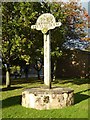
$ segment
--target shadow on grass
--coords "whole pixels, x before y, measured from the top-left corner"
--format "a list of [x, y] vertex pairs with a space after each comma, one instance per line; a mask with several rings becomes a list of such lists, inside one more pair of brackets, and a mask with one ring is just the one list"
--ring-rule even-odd
[[58, 80], [58, 79], [54, 81], [53, 80], [53, 84], [59, 84], [57, 83], [61, 84], [59, 83], [64, 84], [70, 83], [78, 85], [84, 84], [88, 84], [89, 83], [89, 79], [82, 79], [75, 78], [71, 79], [62, 79]]
[[11, 82], [12, 85], [23, 84], [29, 83], [33, 84], [38, 83], [43, 84], [44, 83], [43, 79], [39, 80], [35, 78], [28, 78], [28, 80], [23, 79], [19, 79], [13, 80]]
[[74, 102], [75, 104], [79, 103], [84, 100], [89, 99], [90, 97], [89, 95], [82, 94], [82, 92], [85, 92], [90, 91], [90, 89], [89, 89], [75, 93], [74, 98]]
[[2, 100], [2, 108], [6, 108], [11, 106], [15, 106], [16, 105], [21, 104], [21, 95], [17, 96], [15, 96]]
[[[84, 84], [88, 84], [89, 83], [89, 79], [81, 79], [77, 78], [67, 79], [63, 78], [61, 79], [57, 79], [54, 81], [51, 82], [54, 84], [66, 84], [70, 83], [78, 85]], [[27, 83], [32, 84], [36, 84], [34, 83], [39, 84], [44, 84], [44, 80], [43, 79], [39, 80], [36, 78], [28, 78], [28, 80], [25, 80], [25, 78], [19, 78], [15, 79], [12, 79], [11, 82], [12, 85], [23, 84], [29, 84]]]
[[3, 88], [0, 90], [5, 91], [6, 91], [18, 89], [23, 88], [21, 87], [11, 87], [7, 88]]

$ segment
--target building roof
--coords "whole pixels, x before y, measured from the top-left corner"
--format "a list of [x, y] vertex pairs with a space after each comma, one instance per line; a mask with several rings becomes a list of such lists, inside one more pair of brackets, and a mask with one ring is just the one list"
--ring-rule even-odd
[[90, 41], [87, 41], [79, 39], [71, 39], [67, 41], [62, 45], [64, 47], [62, 48], [73, 50], [78, 49], [79, 50], [86, 51], [90, 51]]

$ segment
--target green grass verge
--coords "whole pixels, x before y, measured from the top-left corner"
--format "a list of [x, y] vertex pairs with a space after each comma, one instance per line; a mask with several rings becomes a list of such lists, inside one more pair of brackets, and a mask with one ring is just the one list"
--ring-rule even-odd
[[88, 84], [89, 80], [87, 79], [78, 79], [60, 80], [56, 80], [52, 82], [52, 86], [56, 86], [67, 87], [74, 89], [74, 102], [75, 102], [73, 106], [66, 107], [61, 109], [43, 110], [39, 110], [28, 108], [22, 107], [21, 102], [21, 97], [22, 91], [26, 88], [34, 87], [38, 86], [42, 86], [43, 84], [43, 80], [38, 80], [31, 78], [27, 81], [23, 80], [25, 79], [12, 80], [12, 84], [10, 89], [6, 89], [4, 84], [2, 87], [2, 118], [88, 118], [88, 101], [90, 98], [88, 91], [90, 91], [89, 87], [88, 89]]

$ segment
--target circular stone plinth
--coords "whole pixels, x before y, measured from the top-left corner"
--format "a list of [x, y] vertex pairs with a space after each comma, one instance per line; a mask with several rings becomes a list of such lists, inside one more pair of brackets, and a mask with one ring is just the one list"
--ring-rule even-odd
[[46, 109], [56, 109], [61, 108], [67, 106], [73, 105], [74, 104], [74, 100], [73, 93], [74, 95], [74, 90], [73, 90], [69, 88], [56, 87], [52, 87], [52, 89], [49, 89], [41, 87], [42, 88], [38, 87], [40, 88], [33, 88], [25, 89], [22, 93], [22, 106], [30, 108], [33, 108], [41, 110]]

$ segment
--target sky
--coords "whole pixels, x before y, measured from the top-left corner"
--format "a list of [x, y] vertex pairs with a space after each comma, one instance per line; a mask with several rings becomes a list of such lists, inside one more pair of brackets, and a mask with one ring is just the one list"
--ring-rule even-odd
[[85, 7], [88, 12], [88, 2], [82, 2], [82, 6]]
[[[76, 1], [77, 2], [81, 1], [79, 2], [89, 2], [90, 0], [70, 0], [74, 2]], [[61, 1], [66, 2], [70, 1], [68, 0], [55, 0], [59, 2]]]

